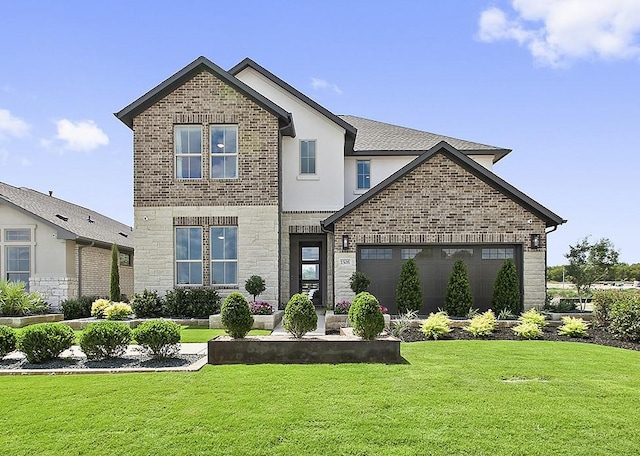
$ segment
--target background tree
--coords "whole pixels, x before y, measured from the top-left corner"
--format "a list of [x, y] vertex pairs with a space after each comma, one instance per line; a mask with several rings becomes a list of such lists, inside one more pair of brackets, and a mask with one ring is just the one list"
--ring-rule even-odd
[[492, 301], [492, 308], [495, 314], [498, 314], [505, 309], [514, 315], [520, 314], [523, 309], [522, 306], [519, 281], [515, 264], [512, 259], [507, 259], [499, 271], [494, 283]]
[[619, 253], [615, 249], [613, 243], [607, 238], [602, 238], [593, 244], [589, 242], [588, 236], [574, 245], [569, 245], [569, 252], [564, 256], [568, 259], [569, 264], [566, 268], [566, 276], [569, 278], [576, 288], [579, 300], [583, 309], [585, 304], [584, 300], [590, 293], [590, 289], [594, 282], [602, 280], [606, 277], [612, 267], [618, 264]]
[[422, 290], [418, 275], [418, 268], [414, 259], [409, 259], [404, 264], [402, 268], [396, 290], [396, 303], [399, 314], [403, 314], [409, 311], [414, 311], [419, 312], [422, 306]]
[[448, 281], [445, 297], [444, 308], [448, 315], [458, 317], [463, 317], [467, 315], [473, 304], [473, 298], [466, 265], [463, 259], [457, 259], [454, 265]]
[[253, 275], [246, 280], [245, 285], [245, 289], [248, 293], [252, 295], [255, 303], [256, 297], [266, 290], [265, 282], [263, 278], [257, 275]]
[[350, 278], [350, 287], [356, 295], [367, 290], [370, 285], [370, 280], [363, 272], [357, 271], [352, 274]]
[[114, 302], [120, 301], [121, 297], [120, 287], [119, 264], [119, 253], [118, 248], [116, 244], [113, 244], [111, 252], [111, 261], [110, 284], [109, 299]]

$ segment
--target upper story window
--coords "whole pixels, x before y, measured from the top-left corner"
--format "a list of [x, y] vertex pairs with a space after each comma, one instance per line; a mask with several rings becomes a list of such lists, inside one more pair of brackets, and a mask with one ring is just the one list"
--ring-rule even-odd
[[181, 285], [203, 285], [203, 271], [202, 256], [203, 235], [201, 227], [177, 227], [175, 230], [175, 256], [176, 284]]
[[357, 190], [366, 190], [370, 188], [370, 160], [357, 160]]
[[316, 140], [300, 140], [300, 174], [305, 175], [316, 175]]
[[210, 130], [211, 146], [211, 178], [215, 179], [232, 178], [237, 178], [238, 174], [238, 130], [237, 125], [213, 125]]
[[181, 179], [198, 179], [202, 178], [202, 126], [190, 125], [175, 126], [174, 135], [175, 169], [175, 177]]

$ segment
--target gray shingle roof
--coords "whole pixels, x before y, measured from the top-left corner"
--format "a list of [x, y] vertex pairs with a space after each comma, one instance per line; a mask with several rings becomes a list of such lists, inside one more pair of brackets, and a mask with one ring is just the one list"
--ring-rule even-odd
[[132, 251], [134, 245], [133, 232], [131, 227], [96, 212], [63, 200], [23, 187], [19, 188], [0, 182], [0, 203], [5, 202], [10, 206], [31, 215], [57, 230], [59, 238], [93, 242], [110, 246], [114, 244]]
[[391, 154], [398, 153], [413, 154], [418, 155], [430, 149], [443, 140], [465, 154], [473, 153], [482, 154], [495, 154], [495, 162], [507, 154], [511, 150], [459, 139], [381, 122], [349, 115], [341, 115], [340, 118], [357, 128], [357, 133], [354, 148], [356, 154], [363, 155], [370, 152], [379, 153], [387, 152]]

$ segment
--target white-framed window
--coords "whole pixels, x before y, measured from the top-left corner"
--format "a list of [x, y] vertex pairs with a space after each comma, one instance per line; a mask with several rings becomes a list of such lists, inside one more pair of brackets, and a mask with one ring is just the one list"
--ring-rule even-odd
[[221, 226], [215, 226], [211, 228], [210, 242], [211, 246], [211, 285], [238, 285], [237, 227]]
[[370, 160], [356, 160], [357, 176], [357, 190], [366, 190], [370, 189]]
[[34, 227], [9, 227], [1, 229], [0, 243], [1, 261], [2, 279], [12, 282], [24, 282], [28, 290], [29, 286], [29, 279], [32, 273], [33, 268], [34, 240]]
[[202, 179], [202, 126], [198, 125], [178, 125], [174, 127], [175, 177], [179, 179]]
[[175, 227], [175, 257], [176, 285], [203, 285], [203, 255], [202, 246], [203, 244], [202, 227]]
[[316, 169], [316, 140], [300, 140], [300, 175], [313, 175], [317, 174]]
[[213, 125], [210, 127], [211, 153], [211, 179], [229, 179], [238, 177], [238, 129], [237, 125]]

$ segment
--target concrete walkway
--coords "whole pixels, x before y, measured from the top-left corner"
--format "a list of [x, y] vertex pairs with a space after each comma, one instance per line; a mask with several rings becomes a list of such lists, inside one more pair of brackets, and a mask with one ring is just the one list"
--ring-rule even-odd
[[[320, 310], [316, 309], [316, 313], [318, 317], [317, 328], [315, 331], [309, 332], [305, 334], [312, 336], [316, 336], [325, 335], [325, 314], [324, 310]], [[282, 326], [282, 320], [273, 330], [271, 335], [276, 336], [286, 336], [290, 335]]]

